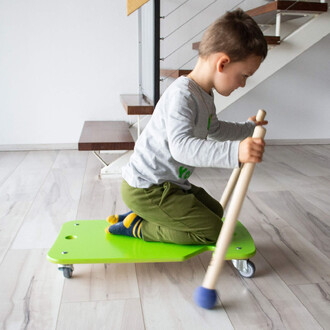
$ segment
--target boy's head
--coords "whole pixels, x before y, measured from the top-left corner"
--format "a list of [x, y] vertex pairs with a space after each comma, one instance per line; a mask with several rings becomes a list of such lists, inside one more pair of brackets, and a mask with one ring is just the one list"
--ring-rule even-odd
[[240, 9], [230, 12], [228, 12], [213, 23], [205, 32], [199, 47], [199, 59], [194, 69], [188, 77], [195, 80], [205, 91], [209, 92], [213, 87], [219, 93], [224, 96], [228, 96], [235, 90], [240, 87], [244, 87], [248, 78], [254, 74], [267, 54], [267, 43], [262, 32], [254, 20]]
[[232, 62], [242, 61], [253, 55], [260, 57], [263, 61], [267, 54], [267, 43], [261, 30], [255, 21], [241, 9], [239, 9], [227, 13], [215, 21], [205, 32], [199, 47], [199, 56], [202, 58], [206, 58], [212, 54], [221, 52], [227, 54]]

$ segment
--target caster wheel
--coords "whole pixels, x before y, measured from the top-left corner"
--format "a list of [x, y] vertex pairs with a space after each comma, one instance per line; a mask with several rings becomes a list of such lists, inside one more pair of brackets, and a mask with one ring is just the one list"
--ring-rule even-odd
[[256, 268], [253, 262], [248, 260], [247, 263], [247, 265], [244, 270], [239, 270], [240, 275], [246, 278], [252, 278], [255, 273]]
[[71, 278], [72, 276], [73, 270], [70, 268], [66, 267], [62, 269], [63, 273], [63, 276], [66, 278]]

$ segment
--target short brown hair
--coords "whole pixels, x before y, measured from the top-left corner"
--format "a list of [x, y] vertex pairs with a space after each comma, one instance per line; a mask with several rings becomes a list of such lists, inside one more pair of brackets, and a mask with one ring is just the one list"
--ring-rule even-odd
[[247, 14], [241, 9], [237, 9], [231, 12], [228, 12], [211, 24], [205, 32], [199, 47], [199, 56], [203, 57], [207, 57], [213, 53], [222, 52], [226, 53], [233, 62], [244, 60], [251, 55], [260, 56], [263, 60], [266, 57], [268, 48], [267, 47], [267, 43], [263, 34], [256, 22]]

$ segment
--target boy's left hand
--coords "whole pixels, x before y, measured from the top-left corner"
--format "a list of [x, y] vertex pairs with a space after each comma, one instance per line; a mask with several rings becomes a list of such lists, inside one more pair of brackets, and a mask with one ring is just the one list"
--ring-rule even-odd
[[258, 121], [256, 120], [256, 116], [251, 116], [253, 117], [249, 117], [248, 120], [252, 121], [257, 125], [267, 125], [268, 123], [268, 121], [267, 120], [263, 121]]

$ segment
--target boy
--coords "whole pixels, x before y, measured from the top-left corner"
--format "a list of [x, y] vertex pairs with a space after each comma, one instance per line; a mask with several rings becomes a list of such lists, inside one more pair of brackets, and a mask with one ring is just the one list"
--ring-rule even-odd
[[[221, 228], [223, 211], [222, 206], [203, 189], [189, 183], [188, 179], [195, 167], [222, 167], [229, 168], [238, 167], [239, 163], [252, 162], [261, 162], [264, 149], [264, 140], [250, 138], [256, 124], [264, 124], [268, 122], [256, 123], [256, 117], [251, 117], [246, 123], [233, 123], [218, 121], [216, 114], [212, 89], [225, 96], [229, 96], [237, 87], [244, 87], [247, 79], [256, 71], [267, 54], [267, 44], [261, 30], [251, 17], [239, 9], [228, 13], [212, 24], [205, 33], [200, 44], [198, 61], [193, 71], [186, 77], [181, 77], [171, 84], [160, 99], [149, 122], [136, 143], [134, 151], [128, 164], [123, 170], [122, 196], [125, 203], [132, 211], [122, 215], [112, 215], [107, 220], [111, 224], [105, 231], [114, 234], [133, 236], [148, 241], [157, 241], [184, 244], [208, 244], [216, 242]], [[207, 140], [208, 135], [214, 140]]]

